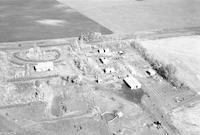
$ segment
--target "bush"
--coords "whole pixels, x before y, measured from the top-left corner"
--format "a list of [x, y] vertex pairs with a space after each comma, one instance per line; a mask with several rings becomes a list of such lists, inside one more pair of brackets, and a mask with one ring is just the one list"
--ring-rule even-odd
[[101, 40], [102, 34], [98, 32], [90, 32], [86, 33], [82, 33], [78, 38], [80, 40], [82, 40], [86, 42], [98, 41]]
[[131, 46], [146, 60], [151, 66], [161, 77], [169, 82], [172, 86], [183, 89], [183, 88], [185, 89], [189, 89], [189, 87], [184, 83], [177, 79], [175, 75], [176, 71], [176, 67], [171, 64], [165, 64], [160, 61], [156, 59], [151, 55], [147, 53], [147, 50], [138, 43], [137, 42], [133, 42], [132, 44], [131, 42]]

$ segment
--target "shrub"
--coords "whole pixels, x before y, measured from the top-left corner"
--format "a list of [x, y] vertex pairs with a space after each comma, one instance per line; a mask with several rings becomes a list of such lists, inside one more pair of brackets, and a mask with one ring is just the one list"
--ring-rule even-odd
[[169, 82], [172, 86], [183, 89], [183, 88], [185, 89], [189, 89], [189, 87], [184, 83], [177, 79], [175, 75], [176, 71], [176, 67], [174, 65], [170, 64], [165, 64], [160, 61], [156, 59], [151, 55], [148, 53], [146, 52], [148, 51], [137, 42], [133, 42], [132, 44], [131, 42], [131, 46], [146, 60], [151, 66], [161, 77]]
[[88, 33], [83, 33], [77, 38], [80, 40], [82, 40], [86, 42], [89, 42], [101, 40], [102, 34], [98, 32], [86, 32]]

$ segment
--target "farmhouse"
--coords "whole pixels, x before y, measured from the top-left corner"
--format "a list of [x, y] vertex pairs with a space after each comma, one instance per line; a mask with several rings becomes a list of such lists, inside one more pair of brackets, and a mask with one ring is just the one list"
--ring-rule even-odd
[[140, 89], [141, 88], [141, 84], [137, 79], [132, 76], [129, 76], [124, 78], [124, 82], [132, 89]]
[[53, 62], [42, 62], [38, 63], [38, 64], [34, 66], [34, 70], [38, 72], [52, 71], [54, 69], [54, 65]]

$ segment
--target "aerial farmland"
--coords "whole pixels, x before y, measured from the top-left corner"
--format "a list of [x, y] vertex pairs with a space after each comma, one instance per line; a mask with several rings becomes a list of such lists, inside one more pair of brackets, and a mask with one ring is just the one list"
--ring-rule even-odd
[[120, 1], [108, 0], [86, 0], [82, 2], [78, 0], [35, 0], [31, 1], [25, 0], [0, 0], [0, 27], [1, 31], [0, 40], [0, 135], [115, 135], [200, 135], [200, 123], [199, 110], [200, 103], [199, 88], [200, 76], [199, 67], [200, 63], [199, 54], [199, 47], [200, 39], [199, 35], [198, 18], [194, 18], [191, 12], [198, 16], [198, 1], [192, 1], [191, 7], [186, 7], [190, 4], [184, 0], [170, 0], [156, 1], [137, 0], [133, 1], [129, 0]]
[[[198, 93], [188, 87], [175, 87], [156, 71], [149, 62], [141, 54], [136, 47], [138, 40], [132, 35], [119, 36], [115, 35], [111, 36], [104, 36], [99, 33], [91, 33], [82, 35], [78, 38], [63, 39], [21, 42], [12, 42], [12, 47], [8, 47], [3, 44], [1, 46], [1, 97], [2, 100], [0, 113], [9, 124], [3, 126], [2, 129], [5, 133], [11, 133], [19, 134], [24, 133], [55, 134], [53, 133], [62, 134], [66, 132], [70, 134], [76, 133], [81, 134], [139, 134], [143, 135], [148, 133], [153, 135], [158, 134], [178, 134], [186, 131], [179, 130], [176, 124], [180, 121], [177, 116], [181, 107], [187, 109], [186, 105], [194, 104], [198, 104], [199, 98]], [[51, 126], [55, 127], [49, 130]]]

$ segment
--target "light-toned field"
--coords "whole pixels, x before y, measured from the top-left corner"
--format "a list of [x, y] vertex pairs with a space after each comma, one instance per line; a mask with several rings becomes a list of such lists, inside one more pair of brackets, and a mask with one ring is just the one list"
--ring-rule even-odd
[[175, 109], [172, 114], [172, 118], [171, 118], [173, 122], [173, 123], [176, 127], [180, 129], [182, 135], [199, 135], [200, 133], [200, 119], [199, 115], [200, 109], [200, 104], [198, 103], [193, 105], [188, 108], [186, 107]]
[[200, 23], [200, 18], [197, 16], [200, 16], [200, 0], [83, 0], [56, 0], [66, 5], [68, 5], [73, 8], [77, 10], [83, 14], [88, 17], [116, 33], [132, 33], [138, 31], [143, 31], [157, 29], [171, 28], [194, 27], [198, 27]]
[[182, 36], [184, 37], [179, 37], [160, 39], [154, 40], [142, 41], [141, 44], [154, 56], [160, 60], [166, 63], [170, 63], [174, 64], [177, 68], [177, 76], [180, 80], [184, 81], [192, 88], [199, 93], [200, 93], [200, 45], [199, 47], [200, 41], [200, 36]]

